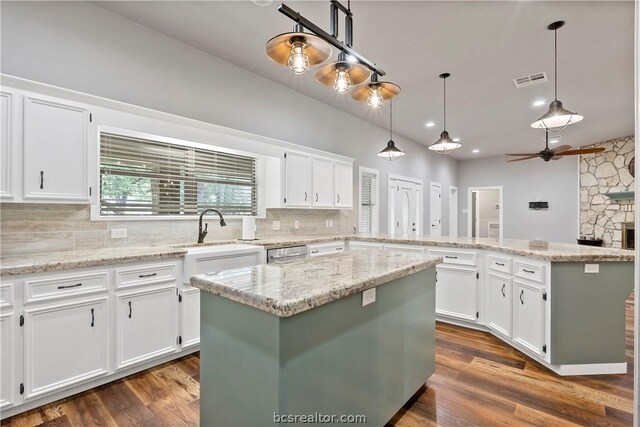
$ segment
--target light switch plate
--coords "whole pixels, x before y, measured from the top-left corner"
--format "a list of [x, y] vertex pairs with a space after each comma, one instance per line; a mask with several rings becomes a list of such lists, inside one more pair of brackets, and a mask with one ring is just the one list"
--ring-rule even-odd
[[329, 228], [330, 226], [328, 218], [325, 223], [326, 227]]
[[585, 264], [584, 269], [584, 273], [596, 274], [599, 273], [599, 264]]
[[273, 221], [272, 224], [272, 230], [275, 231], [279, 231], [280, 229], [280, 221]]
[[111, 229], [111, 238], [115, 239], [118, 238], [126, 238], [127, 236], [127, 229]]
[[299, 229], [300, 225], [300, 224], [299, 220], [295, 220], [294, 223], [294, 229]]
[[329, 219], [329, 227], [332, 228], [334, 224], [333, 221], [333, 219]]
[[362, 292], [362, 305], [363, 307], [373, 303], [376, 301], [376, 288], [372, 288]]

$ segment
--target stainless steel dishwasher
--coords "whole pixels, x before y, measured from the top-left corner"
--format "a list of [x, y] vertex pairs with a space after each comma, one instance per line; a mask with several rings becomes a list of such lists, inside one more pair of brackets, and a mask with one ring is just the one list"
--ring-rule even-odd
[[303, 245], [304, 246], [298, 246], [279, 248], [267, 249], [267, 263], [272, 263], [291, 260], [296, 259], [305, 258], [309, 256], [307, 246]]

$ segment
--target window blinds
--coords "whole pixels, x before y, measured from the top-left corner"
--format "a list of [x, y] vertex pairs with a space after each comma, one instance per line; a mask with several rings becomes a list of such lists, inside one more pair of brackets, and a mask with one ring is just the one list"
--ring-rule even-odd
[[255, 158], [169, 143], [106, 133], [100, 135], [100, 213], [105, 216], [124, 215], [129, 216], [152, 215], [197, 215], [204, 209], [212, 207], [219, 209], [226, 215], [257, 215]]
[[373, 174], [363, 173], [362, 176], [361, 211], [360, 232], [367, 233], [371, 233], [373, 228], [373, 213], [377, 202], [374, 194], [376, 183], [375, 184], [376, 176]]

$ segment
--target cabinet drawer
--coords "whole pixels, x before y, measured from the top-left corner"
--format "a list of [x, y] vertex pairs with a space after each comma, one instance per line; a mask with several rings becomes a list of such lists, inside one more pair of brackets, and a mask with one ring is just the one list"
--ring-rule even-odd
[[474, 252], [467, 252], [455, 251], [436, 249], [430, 249], [429, 252], [430, 255], [438, 256], [442, 257], [445, 264], [453, 264], [462, 265], [475, 266], [477, 261], [476, 262], [477, 254]]
[[329, 243], [313, 245], [308, 245], [309, 255], [312, 257], [326, 254], [337, 253], [344, 251], [345, 247], [344, 242], [338, 242], [336, 243]]
[[510, 274], [512, 271], [512, 263], [511, 259], [490, 255], [488, 258], [488, 265], [489, 269], [506, 273]]
[[384, 248], [388, 250], [402, 251], [406, 252], [419, 253], [424, 253], [426, 248], [418, 246], [398, 245], [385, 245]]
[[116, 270], [115, 283], [117, 288], [126, 288], [154, 283], [171, 282], [176, 280], [177, 276], [177, 267], [175, 263], [169, 263], [165, 264], [157, 264], [141, 266], [137, 266], [133, 268], [121, 269]]
[[13, 307], [14, 301], [14, 283], [2, 283], [0, 286], [0, 308], [5, 309], [9, 309]]
[[30, 302], [72, 296], [80, 295], [104, 291], [108, 290], [108, 274], [106, 271], [97, 273], [89, 274], [66, 276], [57, 276], [49, 278], [36, 280], [26, 280], [24, 285], [25, 293], [25, 302]]
[[545, 283], [545, 269], [543, 265], [532, 264], [519, 261], [514, 261], [514, 272], [515, 276], [526, 279], [541, 283]]
[[359, 249], [374, 249], [383, 248], [383, 246], [381, 243], [369, 242], [353, 241], [349, 241], [349, 248], [350, 250]]

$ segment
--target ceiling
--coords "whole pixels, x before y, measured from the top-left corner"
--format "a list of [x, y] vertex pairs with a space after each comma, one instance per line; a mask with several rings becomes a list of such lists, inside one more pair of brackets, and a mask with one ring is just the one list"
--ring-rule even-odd
[[[394, 101], [394, 132], [426, 146], [436, 141], [442, 129], [442, 80], [437, 77], [442, 72], [452, 73], [447, 82], [447, 129], [453, 138], [460, 137], [464, 147], [450, 155], [458, 159], [495, 156], [504, 153], [543, 149], [545, 133], [530, 128], [530, 124], [546, 111], [553, 96], [553, 33], [545, 29], [548, 23], [565, 19], [566, 25], [558, 33], [559, 59], [559, 97], [567, 108], [583, 115], [585, 120], [562, 131], [561, 144], [581, 146], [634, 133], [634, 81], [633, 58], [634, 22], [633, 1], [499, 1], [443, 2], [421, 1], [354, 1], [350, 4], [354, 17], [354, 49], [388, 72], [385, 78], [401, 86], [402, 92]], [[264, 53], [265, 42], [277, 34], [291, 30], [293, 22], [277, 11], [278, 2], [255, 0], [249, 1], [160, 2], [96, 2], [102, 7], [122, 16], [375, 124], [388, 128], [388, 101], [381, 110], [374, 111], [315, 82], [312, 71], [302, 76], [295, 76], [286, 68], [271, 61]], [[328, 32], [329, 1], [294, 1], [285, 2]], [[550, 82], [519, 89], [513, 83], [514, 78], [542, 71], [548, 72]], [[534, 100], [545, 100], [545, 105], [533, 107]], [[429, 121], [435, 122], [434, 128], [424, 126]], [[342, 17], [340, 23], [341, 39], [344, 29]]]

